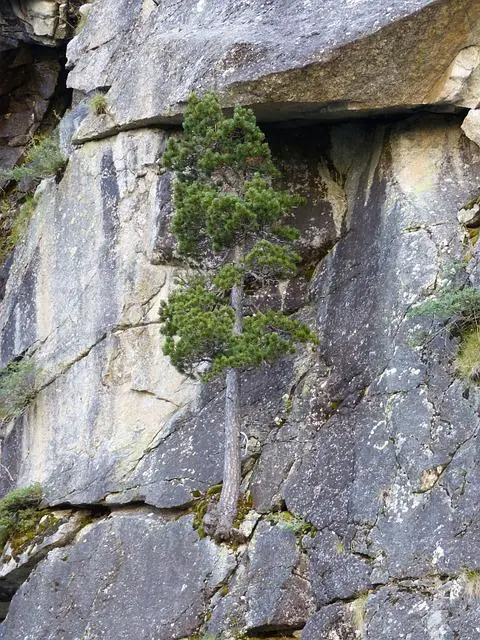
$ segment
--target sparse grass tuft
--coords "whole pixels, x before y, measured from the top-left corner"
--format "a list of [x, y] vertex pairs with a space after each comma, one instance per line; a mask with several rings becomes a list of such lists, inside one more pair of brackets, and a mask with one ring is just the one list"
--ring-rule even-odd
[[365, 623], [366, 605], [367, 600], [369, 595], [368, 592], [361, 593], [352, 601], [351, 605], [353, 624], [355, 629], [363, 637]]
[[455, 364], [458, 375], [462, 378], [476, 382], [480, 382], [480, 329], [476, 326], [461, 335], [461, 341]]
[[91, 110], [93, 114], [98, 115], [103, 115], [107, 113], [108, 107], [108, 102], [106, 96], [101, 92], [96, 92], [90, 99], [89, 105]]
[[464, 585], [466, 593], [469, 599], [475, 600], [480, 598], [480, 570], [476, 569], [472, 569], [464, 568], [461, 574], [461, 579]]

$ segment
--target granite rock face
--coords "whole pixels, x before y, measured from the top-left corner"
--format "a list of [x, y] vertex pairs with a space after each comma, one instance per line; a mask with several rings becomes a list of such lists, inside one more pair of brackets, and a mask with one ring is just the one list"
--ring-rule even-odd
[[54, 47], [65, 41], [68, 36], [72, 34], [73, 27], [72, 20], [75, 20], [76, 9], [81, 3], [74, 0], [5, 0], [0, 9], [0, 50], [13, 48], [20, 41]]
[[[4, 361], [32, 349], [42, 372], [37, 407], [25, 417], [22, 428], [25, 446], [33, 453], [23, 461], [21, 475], [24, 481], [41, 473], [43, 483], [51, 487], [50, 499], [59, 502], [94, 502], [103, 498], [143, 455], [154, 439], [169, 432], [169, 419], [182, 408], [194, 393], [192, 384], [177, 374], [161, 354], [157, 313], [160, 300], [166, 296], [172, 281], [172, 270], [151, 264], [150, 255], [156, 227], [156, 173], [150, 168], [163, 147], [164, 135], [126, 133], [111, 142], [85, 146], [72, 154], [65, 174], [59, 186], [53, 179], [43, 184], [28, 240], [19, 250], [11, 272], [3, 309], [1, 354]], [[37, 426], [40, 418], [49, 432], [59, 437], [45, 438]]]
[[456, 105], [474, 107], [478, 105], [480, 33], [479, 27], [480, 7], [476, 0], [397, 0], [386, 2], [335, 0], [317, 3], [306, 0], [296, 2], [294, 11], [290, 0], [272, 2], [187, 0], [180, 2], [146, 0], [143, 4], [130, 0], [105, 0], [93, 5], [86, 27], [68, 47], [69, 86], [84, 92], [108, 87], [109, 112], [107, 118], [88, 120], [79, 132], [79, 139], [88, 139], [133, 126], [176, 121], [190, 92], [219, 91], [226, 107], [235, 104], [253, 105], [261, 118], [267, 120], [337, 118], [435, 105], [442, 108], [452, 108]]
[[[231, 571], [234, 564], [233, 554], [224, 548], [219, 548], [209, 540], [199, 540], [192, 528], [189, 517], [166, 523], [152, 513], [118, 515], [83, 530], [74, 547], [54, 550], [18, 593], [4, 628], [5, 637], [41, 640], [49, 638], [107, 638], [149, 640], [173, 640], [191, 636], [198, 625], [207, 599]], [[24, 616], [23, 607], [28, 602], [31, 616]], [[39, 616], [38, 611], [44, 611], [46, 615]]]
[[[4, 362], [23, 353], [33, 353], [40, 369], [41, 390], [33, 407], [14, 428], [22, 431], [22, 448], [13, 447], [7, 468], [18, 469], [23, 483], [38, 479], [47, 487], [50, 503], [113, 502], [147, 498], [148, 502], [162, 508], [180, 506], [190, 501], [194, 490], [203, 491], [221, 479], [223, 394], [221, 385], [205, 389], [199, 397], [195, 383], [179, 375], [162, 354], [157, 310], [172, 286], [175, 268], [161, 263], [159, 249], [170, 197], [165, 175], [158, 175], [157, 161], [164, 148], [165, 134], [153, 131], [127, 132], [105, 141], [88, 143], [72, 153], [61, 183], [46, 180], [38, 192], [38, 203], [27, 241], [17, 249], [1, 311], [0, 355]], [[324, 161], [312, 152], [301, 159], [291, 149], [295, 136], [287, 136], [276, 143], [277, 153], [285, 158], [285, 181], [310, 196], [312, 201], [298, 212], [298, 225], [306, 231], [301, 250], [310, 262], [325, 254], [339, 236], [346, 205]], [[245, 375], [243, 396], [245, 430], [253, 448], [265, 438], [291, 384], [291, 366], [281, 363], [271, 369]], [[307, 280], [301, 278], [271, 294], [278, 305], [294, 310], [305, 303]], [[295, 179], [301, 171], [307, 182], [303, 185]], [[325, 193], [331, 193], [330, 203], [324, 200]]]
[[[407, 311], [449, 276], [449, 265], [471, 255], [456, 211], [473, 196], [480, 169], [480, 151], [460, 133], [461, 117], [428, 114], [381, 126], [372, 122], [292, 130], [275, 128], [268, 132], [277, 155], [295, 162], [287, 180], [304, 170], [303, 186], [318, 184], [323, 204], [310, 203], [303, 215], [325, 216], [324, 232], [331, 223], [330, 240], [317, 243], [327, 255], [315, 254], [316, 269], [309, 286], [311, 303], [299, 306], [306, 319], [316, 307], [321, 350], [244, 376], [245, 452], [245, 484], [254, 494], [253, 531], [250, 543], [237, 552], [226, 595], [214, 594], [206, 604], [206, 630], [226, 636], [238, 627], [265, 634], [279, 630], [292, 634], [304, 626], [306, 639], [328, 633], [354, 639], [359, 607], [367, 635], [386, 638], [393, 622], [375, 613], [382, 597], [395, 601], [395, 626], [415, 629], [414, 638], [428, 638], [430, 618], [451, 631], [471, 623], [464, 569], [477, 569], [476, 435], [478, 428], [478, 390], [454, 378], [452, 359], [456, 343], [442, 335], [425, 347], [413, 347], [412, 335], [426, 323], [409, 317]], [[46, 372], [45, 386], [25, 417], [11, 426], [3, 444], [4, 465], [19, 473], [19, 483], [43, 480], [50, 502], [106, 503], [114, 510], [141, 500], [165, 510], [188, 509], [195, 495], [221, 480], [221, 387], [197, 388], [175, 376], [160, 354], [155, 306], [168, 289], [170, 269], [153, 259], [158, 186], [155, 160], [165, 136], [147, 130], [123, 133], [109, 140], [89, 143], [74, 153], [61, 184], [45, 184], [27, 242], [18, 249], [4, 303], [3, 358], [32, 349]], [[316, 526], [316, 536], [296, 536], [268, 523], [270, 511], [285, 508]], [[6, 623], [6, 637], [14, 638], [23, 610], [18, 592]], [[451, 588], [458, 597], [458, 608], [444, 595]], [[419, 608], [419, 619], [411, 619], [411, 597]], [[139, 337], [146, 330], [144, 352]], [[303, 169], [294, 160], [302, 154]], [[45, 562], [35, 572], [41, 577]]]
[[[224, 2], [99, 0], [91, 7], [84, 30], [69, 45], [70, 82], [80, 102], [60, 124], [60, 138], [69, 158], [63, 177], [42, 182], [27, 237], [16, 249], [0, 312], [0, 360], [32, 354], [39, 366], [38, 394], [25, 413], [1, 431], [0, 488], [40, 481], [50, 506], [92, 511], [93, 517], [57, 548], [22, 558], [29, 570], [6, 595], [5, 602], [17, 588], [0, 635], [7, 640], [60, 639], [238, 640], [245, 631], [252, 637], [286, 637], [306, 640], [477, 639], [480, 617], [474, 601], [480, 589], [478, 444], [480, 393], [476, 384], [458, 378], [454, 364], [459, 335], [447, 334], [438, 322], [408, 313], [440, 287], [478, 282], [477, 219], [463, 215], [478, 197], [480, 150], [475, 137], [478, 104], [480, 5], [472, 0], [366, 2]], [[171, 177], [159, 163], [170, 129], [158, 126], [179, 118], [190, 90], [218, 89], [225, 104], [253, 104], [263, 123], [285, 185], [308, 198], [291, 220], [302, 230], [300, 274], [295, 278], [260, 292], [256, 299], [295, 314], [319, 331], [320, 347], [242, 375], [242, 523], [247, 543], [231, 548], [202, 537], [200, 518], [222, 476], [223, 382], [200, 386], [176, 373], [161, 352], [157, 307], [170, 291], [179, 268], [171, 231]], [[83, 96], [98, 88], [107, 93], [108, 113], [93, 117]], [[0, 574], [0, 593], [15, 581], [19, 567], [6, 563]]]
[[[39, 128], [46, 125], [54, 112], [61, 115], [65, 109], [63, 98], [58, 100], [57, 90], [62, 80], [61, 50], [65, 45], [66, 38], [72, 31], [73, 1], [58, 2], [54, 0], [5, 0], [0, 7], [0, 170], [10, 169], [21, 157], [27, 144], [36, 133]], [[0, 187], [5, 181], [0, 176]]]
[[[4, 170], [14, 165], [22, 155], [28, 142], [35, 133], [46, 115], [58, 83], [60, 72], [60, 66], [57, 53], [36, 51], [24, 46], [5, 52], [0, 52], [0, 63], [2, 70], [2, 75], [0, 79], [0, 168]], [[4, 181], [0, 177], [0, 183]]]

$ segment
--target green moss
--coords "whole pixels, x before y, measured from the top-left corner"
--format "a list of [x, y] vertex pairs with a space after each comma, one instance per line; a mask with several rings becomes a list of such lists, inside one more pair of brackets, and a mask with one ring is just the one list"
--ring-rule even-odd
[[17, 555], [23, 551], [30, 543], [37, 539], [40, 540], [55, 532], [58, 527], [60, 520], [53, 515], [52, 513], [45, 509], [32, 509], [24, 512], [18, 528], [9, 539], [13, 554]]
[[268, 519], [271, 523], [293, 532], [296, 537], [300, 538], [306, 535], [313, 537], [317, 534], [317, 529], [313, 524], [308, 522], [302, 518], [293, 514], [288, 511], [281, 511], [272, 513], [268, 517]]
[[335, 546], [336, 551], [338, 554], [342, 554], [345, 553], [345, 545], [343, 540], [338, 540]]
[[316, 268], [317, 265], [313, 263], [310, 264], [305, 266], [302, 270], [303, 274], [307, 280], [311, 280], [315, 272]]
[[222, 484], [220, 483], [221, 484], [213, 485], [214, 486], [208, 488], [205, 495], [208, 497], [212, 497], [212, 496], [220, 494], [222, 489]]
[[248, 513], [252, 510], [253, 506], [253, 498], [249, 491], [246, 495], [240, 496], [237, 507], [237, 512], [236, 517], [234, 521], [234, 527], [238, 528], [245, 519]]
[[477, 243], [479, 238], [480, 232], [480, 227], [467, 227], [466, 230], [468, 234], [470, 243], [472, 246], [476, 246]]
[[[218, 484], [211, 487], [204, 493], [197, 491], [193, 492], [195, 499], [191, 506], [191, 510], [194, 515], [193, 526], [200, 538], [206, 537], [203, 521], [210, 504], [221, 492], [222, 488], [222, 484]], [[238, 528], [245, 518], [248, 513], [253, 507], [253, 498], [249, 493], [244, 496], [240, 496], [237, 507], [237, 512], [233, 527]], [[231, 543], [232, 548], [236, 548], [239, 544]]]
[[95, 521], [95, 516], [94, 518], [93, 514], [87, 514], [89, 515], [82, 516], [79, 521], [79, 529], [83, 528], [92, 523]]
[[194, 515], [193, 524], [193, 528], [196, 530], [199, 537], [203, 539], [206, 535], [204, 527], [203, 521], [208, 509], [210, 503], [213, 498], [221, 492], [222, 484], [218, 484], [211, 487], [210, 486], [204, 494], [198, 491], [193, 492], [195, 499], [192, 505], [192, 511]]

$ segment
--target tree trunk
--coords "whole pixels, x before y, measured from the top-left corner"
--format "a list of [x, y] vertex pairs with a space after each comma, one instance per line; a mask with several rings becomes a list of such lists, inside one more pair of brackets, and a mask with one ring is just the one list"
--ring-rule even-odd
[[[226, 375], [225, 417], [224, 440], [224, 464], [222, 489], [217, 509], [217, 523], [214, 537], [219, 541], [232, 539], [233, 525], [237, 510], [241, 482], [240, 399], [240, 375], [237, 369], [228, 369]], [[233, 286], [231, 293], [231, 303], [235, 313], [234, 334], [242, 334], [243, 320], [243, 301], [244, 287], [242, 282]], [[237, 246], [235, 250], [234, 263], [239, 264], [242, 254], [241, 247]]]

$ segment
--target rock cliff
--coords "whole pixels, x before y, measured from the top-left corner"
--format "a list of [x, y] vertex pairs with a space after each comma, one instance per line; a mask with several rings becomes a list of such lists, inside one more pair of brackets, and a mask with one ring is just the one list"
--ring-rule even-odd
[[[480, 395], [477, 385], [458, 378], [453, 365], [459, 336], [442, 334], [430, 319], [411, 318], [408, 311], [452, 277], [479, 282], [475, 236], [459, 223], [456, 212], [480, 193], [480, 5], [477, 0], [157, 0], [95, 0], [63, 57], [63, 47], [71, 32], [60, 30], [61, 19], [79, 3], [12, 1], [0, 10], [0, 163], [4, 169], [19, 159], [29, 134], [47, 123], [56, 98], [71, 105], [58, 126], [68, 162], [62, 178], [42, 181], [27, 235], [14, 252], [0, 309], [0, 357], [3, 364], [20, 355], [32, 355], [42, 372], [40, 389], [27, 411], [2, 429], [0, 455], [1, 492], [40, 481], [47, 504], [67, 522], [53, 540], [17, 559], [2, 557], [0, 600], [7, 615], [0, 632], [4, 640], [176, 640], [280, 637], [307, 640], [478, 639], [480, 578], [479, 461]], [[172, 256], [170, 176], [159, 171], [159, 160], [191, 91], [217, 90], [226, 109], [238, 103], [253, 107], [262, 123], [286, 185], [308, 198], [294, 217], [304, 236], [300, 275], [268, 293], [278, 306], [298, 315], [319, 332], [320, 348], [243, 374], [244, 492], [251, 492], [241, 511], [248, 544], [232, 547], [202, 537], [198, 524], [210, 490], [222, 480], [222, 384], [199, 385], [179, 375], [162, 354], [157, 309], [172, 287], [175, 265]], [[94, 91], [106, 94], [106, 113], [97, 115], [87, 105]], [[419, 328], [430, 334], [419, 346], [413, 339]], [[34, 116], [25, 108], [27, 93], [34, 102]]]

